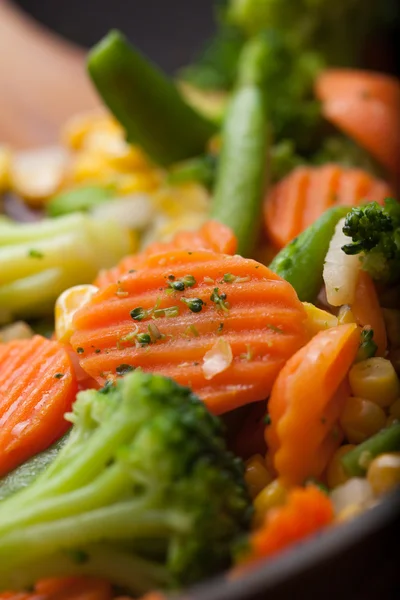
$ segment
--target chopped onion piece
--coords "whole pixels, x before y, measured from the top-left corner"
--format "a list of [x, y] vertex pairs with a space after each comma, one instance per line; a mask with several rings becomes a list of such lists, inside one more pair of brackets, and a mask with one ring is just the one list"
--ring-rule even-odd
[[202, 370], [206, 379], [210, 380], [215, 376], [228, 368], [232, 362], [233, 358], [232, 350], [230, 344], [224, 338], [220, 337], [215, 343], [211, 349], [205, 353], [203, 360]]
[[40, 204], [42, 200], [48, 198], [56, 193], [61, 185], [65, 176], [69, 160], [69, 155], [68, 151], [61, 147], [56, 146], [18, 152], [13, 155], [10, 177], [12, 189], [28, 201], [34, 204]]
[[155, 210], [150, 198], [147, 194], [133, 194], [128, 196], [118, 197], [102, 203], [94, 207], [91, 211], [93, 217], [100, 220], [112, 220], [124, 227], [136, 230], [141, 230], [147, 227], [152, 221]]
[[345, 235], [342, 230], [346, 219], [343, 219], [338, 222], [326, 256], [323, 272], [323, 277], [326, 289], [326, 294], [329, 304], [333, 306], [340, 306], [344, 304], [351, 305], [354, 299], [356, 286], [359, 272], [361, 265], [358, 255], [346, 255], [341, 248], [350, 241], [348, 236]]
[[337, 487], [331, 492], [330, 497], [334, 506], [335, 514], [339, 514], [343, 510], [351, 506], [362, 506], [367, 505], [372, 501], [374, 496], [372, 488], [368, 481], [363, 478], [353, 477], [343, 484]]

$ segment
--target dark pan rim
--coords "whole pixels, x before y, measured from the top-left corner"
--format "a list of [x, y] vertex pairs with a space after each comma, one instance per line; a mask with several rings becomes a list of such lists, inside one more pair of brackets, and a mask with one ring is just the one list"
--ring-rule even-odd
[[274, 593], [283, 583], [316, 569], [322, 564], [333, 561], [345, 552], [348, 552], [389, 528], [395, 529], [397, 524], [400, 520], [400, 489], [398, 489], [378, 504], [351, 521], [337, 526], [297, 546], [293, 550], [289, 550], [281, 554], [275, 559], [269, 560], [236, 580], [229, 580], [221, 576], [213, 579], [191, 589], [189, 597], [185, 596], [185, 600], [245, 600], [258, 597], [259, 593], [266, 594], [273, 600]]

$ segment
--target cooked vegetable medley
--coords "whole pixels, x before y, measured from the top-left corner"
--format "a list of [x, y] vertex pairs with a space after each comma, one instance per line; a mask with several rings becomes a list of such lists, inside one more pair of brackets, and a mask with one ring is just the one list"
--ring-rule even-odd
[[[0, 147], [0, 600], [160, 600], [219, 573], [242, 577], [253, 567], [276, 557], [323, 530], [340, 526], [381, 502], [400, 484], [400, 82], [392, 75], [363, 68], [363, 48], [385, 19], [376, 3], [344, 2], [285, 3], [271, 0], [230, 0], [217, 4], [218, 31], [198, 60], [170, 80], [116, 30], [107, 35], [88, 55], [88, 73], [104, 104], [104, 110], [78, 116], [64, 125], [59, 146], [26, 151]], [[351, 40], [337, 20], [353, 23]]]

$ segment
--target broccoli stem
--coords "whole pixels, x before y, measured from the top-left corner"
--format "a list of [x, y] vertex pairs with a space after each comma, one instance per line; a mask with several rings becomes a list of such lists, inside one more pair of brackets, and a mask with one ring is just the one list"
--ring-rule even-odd
[[153, 587], [164, 587], [170, 583], [166, 568], [135, 556], [131, 553], [124, 552], [115, 548], [110, 552], [109, 546], [95, 545], [86, 549], [79, 561], [79, 552], [74, 560], [74, 553], [60, 552], [50, 557], [36, 559], [21, 569], [15, 569], [11, 572], [4, 571], [0, 564], [0, 575], [5, 587], [12, 589], [21, 589], [31, 587], [39, 578], [57, 576], [62, 573], [66, 576], [73, 576], [88, 575], [112, 580], [117, 585], [131, 590], [136, 594], [141, 595]]

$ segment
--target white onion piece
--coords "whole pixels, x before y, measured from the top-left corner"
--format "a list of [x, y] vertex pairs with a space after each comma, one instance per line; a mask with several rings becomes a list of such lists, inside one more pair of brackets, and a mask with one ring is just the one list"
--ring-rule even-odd
[[121, 197], [118, 197], [102, 203], [94, 207], [91, 211], [92, 216], [97, 219], [116, 222], [123, 227], [127, 227], [136, 230], [141, 230], [146, 228], [151, 222], [153, 218], [155, 210], [150, 197], [146, 194], [134, 194]]
[[356, 286], [360, 267], [360, 261], [358, 255], [348, 255], [343, 252], [342, 246], [351, 242], [350, 238], [344, 234], [342, 230], [346, 219], [341, 219], [337, 224], [332, 238], [329, 247], [325, 260], [323, 272], [323, 277], [326, 289], [326, 294], [329, 304], [333, 306], [340, 306], [346, 304], [351, 305], [354, 299]]
[[28, 200], [34, 201], [49, 197], [57, 192], [65, 176], [69, 160], [69, 152], [60, 146], [51, 146], [37, 149], [18, 152], [13, 155], [11, 170], [11, 187], [20, 195]]
[[206, 380], [210, 380], [215, 376], [228, 368], [232, 362], [233, 358], [232, 350], [230, 344], [225, 339], [220, 337], [210, 350], [206, 352], [203, 358], [202, 370]]
[[363, 478], [353, 477], [343, 484], [337, 487], [331, 492], [330, 497], [334, 506], [335, 514], [339, 514], [344, 509], [350, 506], [362, 506], [367, 505], [372, 501], [374, 496], [372, 488], [367, 479]]

